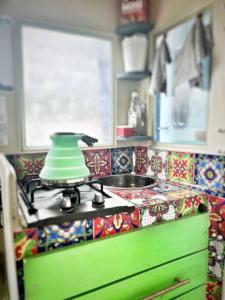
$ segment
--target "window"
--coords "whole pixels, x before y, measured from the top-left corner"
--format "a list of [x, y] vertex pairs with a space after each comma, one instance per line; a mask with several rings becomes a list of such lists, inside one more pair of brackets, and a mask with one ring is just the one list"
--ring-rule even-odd
[[112, 143], [113, 135], [113, 124], [112, 69], [112, 41], [108, 39], [78, 34], [70, 31], [64, 31], [40, 27], [22, 25], [21, 31], [22, 55], [22, 65], [23, 111], [24, 143], [26, 147], [42, 147], [50, 145], [50, 141], [49, 136], [53, 133], [59, 131], [67, 131], [86, 134], [98, 138], [100, 145], [108, 145]]
[[[196, 19], [197, 18], [192, 18], [187, 21], [171, 29], [166, 32], [166, 40], [169, 50], [172, 62], [166, 66], [166, 78], [167, 84], [166, 93], [158, 93], [156, 99], [157, 113], [156, 138], [157, 142], [179, 144], [205, 144], [206, 142], [208, 119], [208, 100], [210, 80], [210, 74], [211, 56], [209, 55], [201, 61], [202, 69], [202, 82], [201, 87], [193, 87], [190, 82], [187, 81], [175, 87], [174, 81], [175, 65], [177, 58], [188, 35]], [[204, 25], [210, 34], [211, 16], [209, 12], [205, 12], [201, 17]], [[156, 40], [156, 47], [158, 47], [163, 39], [163, 35], [159, 35]]]

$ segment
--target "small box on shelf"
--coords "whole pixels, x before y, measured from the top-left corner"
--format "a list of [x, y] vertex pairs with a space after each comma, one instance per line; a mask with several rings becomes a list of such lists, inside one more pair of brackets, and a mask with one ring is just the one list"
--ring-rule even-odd
[[116, 126], [116, 136], [118, 137], [122, 137], [122, 138], [134, 135], [134, 130], [133, 126], [125, 125], [121, 125], [123, 126]]

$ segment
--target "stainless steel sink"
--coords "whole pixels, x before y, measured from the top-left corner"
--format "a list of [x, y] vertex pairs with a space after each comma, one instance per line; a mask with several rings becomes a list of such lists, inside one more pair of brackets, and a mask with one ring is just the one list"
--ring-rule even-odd
[[100, 178], [99, 179], [100, 182], [106, 187], [114, 187], [122, 189], [140, 189], [153, 187], [157, 185], [158, 183], [156, 180], [147, 176], [135, 175], [128, 174], [125, 174], [121, 175], [113, 175]]

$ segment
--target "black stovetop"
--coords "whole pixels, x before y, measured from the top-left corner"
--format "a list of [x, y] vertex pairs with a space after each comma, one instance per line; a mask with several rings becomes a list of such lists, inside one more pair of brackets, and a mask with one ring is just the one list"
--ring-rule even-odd
[[[18, 200], [20, 209], [24, 217], [28, 227], [36, 227], [67, 222], [71, 222], [77, 220], [96, 218], [123, 212], [131, 212], [135, 209], [133, 205], [127, 201], [120, 198], [109, 191], [105, 190], [99, 182], [95, 180], [93, 180], [80, 184], [68, 187], [64, 186], [57, 187], [55, 186], [46, 186], [42, 184], [37, 174], [34, 175], [26, 176], [23, 180], [19, 182], [18, 195]], [[64, 194], [69, 194], [72, 199], [73, 207], [72, 211], [64, 211], [60, 209], [62, 198]], [[96, 205], [94, 201], [96, 192], [98, 194], [102, 194], [103, 202], [102, 204]]]

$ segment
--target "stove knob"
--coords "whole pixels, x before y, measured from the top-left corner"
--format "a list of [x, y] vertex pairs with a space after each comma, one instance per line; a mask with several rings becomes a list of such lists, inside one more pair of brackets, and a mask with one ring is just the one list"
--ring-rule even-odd
[[104, 203], [104, 199], [103, 194], [96, 192], [94, 195], [94, 201], [92, 201], [96, 204], [103, 204]]

